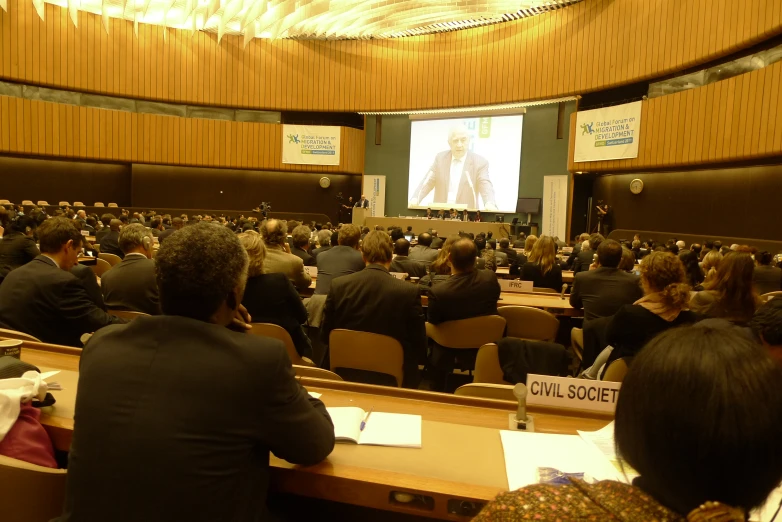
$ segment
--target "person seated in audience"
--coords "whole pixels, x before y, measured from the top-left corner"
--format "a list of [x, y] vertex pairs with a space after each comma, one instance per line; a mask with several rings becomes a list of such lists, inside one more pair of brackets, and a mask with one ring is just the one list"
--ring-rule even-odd
[[96, 218], [92, 216], [88, 216], [84, 223], [83, 230], [87, 231], [90, 236], [95, 236], [97, 232], [96, 225], [97, 227], [97, 222]]
[[394, 252], [395, 256], [392, 261], [390, 267], [390, 272], [406, 273], [410, 277], [423, 278], [427, 273], [427, 267], [425, 263], [415, 260], [409, 258], [410, 242], [404, 238], [394, 241]]
[[573, 272], [576, 273], [583, 271], [587, 271], [593, 262], [596, 255], [597, 250], [599, 246], [605, 239], [601, 234], [593, 234], [589, 236], [589, 248], [584, 248], [583, 244], [581, 250], [573, 262]]
[[518, 252], [514, 249], [510, 247], [510, 242], [508, 238], [501, 238], [498, 243], [498, 247], [496, 250], [497, 253], [503, 253], [507, 258], [508, 262], [507, 266], [511, 266], [517, 265], [518, 257]]
[[366, 265], [364, 270], [334, 279], [326, 301], [321, 332], [323, 341], [327, 343], [332, 330], [340, 328], [374, 333], [389, 336], [399, 341], [404, 351], [404, 377], [403, 386], [416, 389], [419, 379], [418, 362], [426, 354], [426, 341], [425, 322], [418, 287], [397, 279], [389, 274], [392, 257], [392, 244], [389, 235], [381, 231], [374, 231], [369, 233], [362, 243], [361, 252]]
[[431, 231], [432, 238], [432, 242], [430, 247], [433, 249], [439, 250], [443, 247], [444, 241], [442, 238], [438, 237], [438, 233], [436, 229]]
[[159, 233], [158, 239], [161, 244], [166, 239], [170, 236], [177, 231], [182, 229], [185, 223], [182, 218], [178, 217], [172, 218], [172, 227], [168, 228], [165, 230]]
[[12, 219], [7, 209], [0, 205], [0, 238], [2, 238], [6, 229], [8, 228], [11, 220]]
[[266, 253], [266, 248], [259, 234], [253, 231], [241, 233], [238, 237], [249, 257], [248, 277], [242, 302], [255, 323], [272, 323], [284, 328], [289, 334], [300, 356], [312, 358], [312, 345], [303, 328], [307, 324], [308, 313], [297, 291], [285, 274], [277, 273], [264, 273], [264, 264]]
[[521, 268], [521, 279], [525, 281], [533, 281], [533, 287], [540, 288], [548, 288], [558, 291], [562, 291], [562, 269], [556, 258], [556, 248], [553, 239], [549, 236], [543, 236], [536, 241], [527, 261]]
[[21, 215], [7, 225], [4, 235], [0, 243], [0, 282], [11, 271], [28, 263], [40, 255], [40, 252], [35, 242], [34, 235], [37, 224], [35, 220], [29, 216]]
[[390, 230], [389, 234], [391, 238], [392, 242], [394, 242], [399, 239], [403, 239], [405, 235], [403, 231], [402, 231], [400, 227], [394, 227]]
[[498, 249], [498, 244], [497, 240], [492, 238], [487, 240], [487, 248], [491, 248], [494, 252], [494, 255], [497, 267], [509, 267], [510, 264], [508, 256], [503, 252]]
[[618, 455], [640, 475], [629, 484], [606, 480], [590, 484], [578, 479], [570, 479], [563, 485], [534, 484], [511, 492], [501, 493], [479, 513], [474, 522], [538, 520], [700, 521], [744, 522], [754, 508], [760, 507], [782, 479], [782, 453], [779, 449], [779, 438], [782, 434], [782, 417], [778, 413], [782, 407], [782, 370], [757, 345], [736, 330], [697, 325], [668, 331], [655, 339], [640, 352], [623, 381], [616, 406], [614, 436]]
[[626, 247], [622, 247], [622, 257], [620, 262], [617, 268], [622, 271], [629, 273], [633, 273], [635, 268], [636, 263], [636, 259], [634, 253]]
[[721, 253], [722, 253], [722, 250], [723, 246], [721, 241], [717, 240], [713, 242], [713, 250], [715, 250]]
[[289, 278], [298, 290], [308, 289], [313, 279], [304, 269], [303, 261], [298, 257], [290, 253], [287, 241], [287, 225], [285, 221], [270, 219], [262, 222], [260, 228], [260, 232], [265, 244], [267, 251], [264, 267], [266, 273], [283, 273]]
[[82, 237], [70, 219], [60, 217], [47, 220], [36, 229], [40, 244], [41, 255], [25, 265], [10, 272], [0, 286], [0, 327], [21, 331], [31, 335], [46, 343], [81, 347], [80, 337], [85, 333], [90, 333], [108, 325], [125, 321], [107, 314], [95, 305], [79, 279], [71, 273], [71, 268], [77, 264], [78, 255], [81, 250]]
[[122, 258], [124, 254], [119, 246], [119, 234], [123, 225], [121, 220], [117, 219], [111, 219], [109, 226], [109, 232], [102, 237], [100, 244], [100, 252], [110, 254], [116, 255]]
[[153, 236], [159, 238], [160, 235], [164, 230], [162, 223], [162, 219], [159, 217], [154, 217], [148, 222], [150, 223], [149, 228]]
[[309, 247], [309, 239], [312, 231], [306, 225], [299, 225], [293, 228], [290, 246], [292, 254], [302, 259], [304, 266], [316, 266], [316, 259], [312, 257], [308, 251]]
[[753, 274], [753, 280], [757, 292], [761, 295], [782, 290], [782, 269], [772, 265], [773, 257], [771, 253], [767, 251], [759, 252], [755, 257], [756, 263]]
[[[156, 256], [162, 316], [142, 317], [125, 326], [109, 328], [91, 337], [82, 354], [75, 408], [75, 424], [69, 460], [65, 508], [61, 521], [167, 522], [177, 520], [209, 522], [220, 520], [268, 520], [265, 498], [269, 479], [269, 453], [305, 467], [322, 461], [334, 448], [334, 429], [325, 407], [298, 384], [282, 342], [246, 333], [246, 315], [239, 320], [249, 258], [235, 235], [225, 228], [203, 223], [189, 226], [166, 240]], [[240, 327], [242, 332], [230, 331], [229, 326]]]
[[410, 250], [409, 258], [416, 260], [421, 261], [428, 265], [432, 263], [437, 257], [438, 253], [437, 249], [431, 248], [433, 237], [427, 231], [418, 236], [418, 244]]
[[782, 299], [775, 298], [769, 300], [758, 308], [750, 321], [749, 326], [758, 341], [764, 346], [775, 361], [782, 366]]
[[701, 267], [705, 276], [705, 282], [711, 281], [716, 274], [717, 269], [722, 261], [723, 256], [717, 249], [711, 249], [704, 257], [701, 263]]
[[79, 279], [84, 287], [90, 300], [101, 310], [106, 311], [107, 309], [102, 293], [101, 287], [97, 276], [91, 267], [77, 263], [71, 268], [70, 272]]
[[322, 252], [327, 251], [331, 249], [331, 239], [332, 235], [330, 230], [321, 229], [316, 235], [317, 239], [318, 247], [311, 250], [310, 254], [315, 259], [317, 264], [317, 256]]
[[318, 255], [317, 260], [318, 271], [315, 291], [316, 295], [325, 295], [329, 293], [333, 280], [337, 278], [363, 270], [365, 263], [359, 248], [360, 229], [356, 226], [351, 224], [342, 226], [338, 233], [338, 246], [334, 246], [329, 250]]
[[152, 259], [153, 251], [153, 245], [152, 232], [140, 224], [132, 224], [123, 228], [119, 237], [119, 245], [124, 255], [123, 260], [108, 271], [104, 273], [101, 279], [101, 289], [106, 306], [110, 309], [133, 311], [153, 315], [160, 314], [159, 296], [155, 273], [155, 263]]
[[523, 233], [519, 233], [518, 238], [513, 243], [513, 248], [522, 248], [522, 250], [525, 246], [526, 238], [526, 234], [522, 232]]
[[517, 256], [518, 262], [520, 266], [524, 264], [528, 261], [528, 258], [532, 251], [534, 246], [538, 239], [538, 237], [534, 235], [531, 235], [526, 237], [523, 247], [525, 251]]
[[496, 273], [497, 265], [497, 261], [495, 251], [491, 248], [491, 244], [482, 237], [475, 238], [476, 247], [478, 248], [479, 254], [477, 268], [490, 270]]
[[623, 306], [632, 304], [642, 298], [643, 292], [640, 283], [639, 277], [618, 268], [623, 255], [623, 247], [617, 242], [613, 240], [606, 240], [600, 244], [597, 250], [597, 269], [576, 273], [569, 301], [572, 307], [578, 309], [584, 308], [584, 320], [588, 321], [599, 318], [613, 316]]
[[582, 249], [583, 243], [589, 239], [589, 234], [585, 233], [579, 235], [576, 239], [575, 244], [572, 250], [567, 259], [566, 263], [567, 269], [572, 270], [576, 259], [578, 255]]
[[701, 258], [701, 253], [703, 249], [702, 245], [697, 243], [693, 243], [690, 247], [690, 250], [695, 253], [698, 257], [699, 262]]
[[722, 318], [740, 325], [748, 323], [752, 317], [759, 302], [753, 283], [754, 263], [750, 255], [745, 253], [731, 252], [722, 259], [714, 277], [707, 281], [704, 285], [704, 290], [693, 295], [690, 301], [690, 309], [697, 313], [707, 317]]
[[428, 273], [418, 281], [424, 295], [428, 295], [428, 289], [435, 285], [447, 280], [451, 275], [452, 269], [449, 258], [451, 247], [455, 241], [459, 240], [460, 236], [452, 236], [447, 239], [438, 253], [438, 257], [428, 268]]
[[639, 260], [644, 256], [641, 255], [649, 252], [643, 249], [642, 248], [642, 244], [640, 240], [633, 240], [631, 246], [631, 250], [637, 262]]
[[413, 228], [412, 226], [408, 226], [406, 227], [405, 236], [411, 236], [412, 238], [411, 240], [416, 238], [413, 232]]
[[702, 284], [705, 280], [705, 276], [698, 260], [699, 258], [697, 253], [691, 250], [682, 250], [679, 255], [680, 260], [685, 268], [687, 282], [693, 291], [699, 291], [703, 290]]

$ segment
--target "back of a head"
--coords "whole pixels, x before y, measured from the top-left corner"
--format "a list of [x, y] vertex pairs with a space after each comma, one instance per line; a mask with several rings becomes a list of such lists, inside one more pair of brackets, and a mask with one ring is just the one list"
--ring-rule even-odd
[[478, 252], [480, 252], [486, 248], [486, 241], [484, 237], [479, 235], [479, 236], [475, 238], [474, 242]]
[[449, 257], [451, 264], [455, 270], [462, 272], [470, 271], [474, 269], [478, 251], [474, 241], [467, 238], [460, 238], [451, 245]]
[[686, 244], [685, 241], [681, 240], [679, 240], [676, 242], [676, 246], [677, 246], [679, 250], [685, 249], [686, 248]]
[[110, 213], [106, 213], [101, 216], [100, 220], [103, 225], [107, 227], [109, 226], [112, 220], [117, 219], [115, 218], [117, 217]]
[[583, 243], [584, 241], [588, 241], [590, 237], [590, 234], [586, 233], [582, 233], [579, 237], [579, 241]]
[[418, 236], [418, 244], [426, 247], [430, 247], [432, 243], [432, 236], [428, 232], [424, 232]]
[[68, 241], [73, 241], [73, 248], [79, 248], [82, 243], [82, 236], [70, 218], [59, 217], [55, 217], [45, 221], [37, 227], [36, 231], [39, 241], [39, 249], [41, 253], [50, 254], [55, 254], [61, 251]]
[[766, 251], [762, 251], [756, 255], [756, 259], [758, 264], [766, 266], [771, 264], [773, 260], [773, 256], [770, 252]]
[[718, 240], [713, 242], [713, 248], [719, 251], [722, 247], [722, 242]]
[[527, 253], [531, 252], [534, 247], [535, 244], [538, 239], [536, 235], [531, 235], [526, 238], [525, 242], [524, 249]]
[[317, 240], [320, 247], [326, 247], [330, 246], [331, 238], [332, 233], [328, 230], [320, 230], [317, 234]]
[[591, 250], [596, 251], [601, 243], [606, 239], [600, 234], [595, 233], [595, 234], [590, 235], [589, 239], [590, 247]]
[[702, 251], [702, 246], [700, 245], [701, 244], [693, 243], [690, 248], [690, 250], [696, 253], [696, 255], [700, 255], [700, 254]]
[[499, 247], [503, 249], [508, 249], [510, 245], [510, 243], [508, 239], [506, 238], [501, 238], [499, 242]]
[[391, 231], [390, 236], [393, 242], [401, 238], [404, 238], [404, 233], [400, 228], [396, 227]]
[[528, 262], [533, 263], [538, 263], [540, 271], [544, 275], [549, 273], [553, 267], [556, 261], [556, 245], [552, 237], [543, 235], [536, 241], [532, 250], [528, 257]]
[[237, 237], [248, 256], [248, 277], [255, 277], [263, 274], [263, 269], [266, 253], [266, 247], [260, 235], [256, 232], [251, 230], [240, 234]]
[[123, 253], [127, 254], [141, 247], [148, 251], [151, 247], [152, 241], [152, 234], [147, 228], [140, 224], [131, 224], [122, 228], [119, 237], [118, 243], [120, 248]]
[[685, 268], [677, 256], [669, 252], [660, 252], [656, 251], [643, 258], [640, 267], [642, 281], [645, 287], [646, 293], [660, 293], [664, 303], [669, 307], [682, 308], [689, 302], [690, 294], [690, 287], [686, 283]]
[[180, 229], [184, 225], [184, 221], [179, 217], [176, 217], [172, 219], [172, 226], [176, 229]]
[[207, 322], [227, 299], [230, 308], [235, 308], [239, 304], [230, 301], [234, 289], [243, 289], [247, 275], [248, 256], [236, 236], [226, 228], [213, 226], [207, 223], [200, 223], [184, 228], [164, 241], [156, 256], [156, 277], [160, 295], [160, 305], [164, 314], [183, 316]]
[[725, 310], [738, 313], [742, 315], [752, 314], [757, 306], [753, 286], [754, 262], [748, 253], [730, 252], [724, 256], [717, 269], [715, 276], [705, 285], [705, 289], [715, 291], [721, 296], [720, 300]]
[[764, 351], [737, 328], [698, 325], [669, 330], [652, 340], [635, 358], [623, 383], [616, 407], [615, 435], [618, 452], [642, 477], [643, 489], [663, 504], [684, 516], [708, 500], [747, 510], [761, 505], [782, 479], [782, 416], [778, 415], [782, 408], [782, 370]]
[[706, 240], [705, 242], [704, 240], [704, 246], [705, 248], [710, 250], [714, 248], [714, 241], [710, 240]]
[[158, 217], [151, 219], [150, 226], [150, 228], [155, 229], [156, 229], [161, 226], [162, 222], [162, 219]]
[[114, 232], [118, 232], [124, 223], [119, 219], [112, 219], [109, 224], [110, 230]]
[[400, 238], [402, 239], [397, 239], [394, 243], [394, 254], [401, 256], [408, 256], [409, 252], [410, 244], [411, 243], [404, 238]]
[[699, 255], [695, 252], [691, 250], [684, 250], [679, 256], [681, 261], [684, 265], [688, 284], [694, 287], [703, 282], [704, 278], [704, 274], [699, 262]]
[[622, 247], [622, 253], [621, 260], [617, 268], [621, 270], [629, 272], [633, 270], [635, 265], [636, 258], [633, 252], [627, 248]]
[[311, 235], [311, 230], [305, 225], [298, 225], [293, 229], [291, 234], [292, 238], [293, 245], [297, 247], [301, 248], [305, 247], [309, 245], [309, 239]]
[[770, 347], [782, 348], [782, 299], [771, 299], [757, 309], [749, 324], [749, 326], [757, 338], [757, 339]]
[[608, 239], [610, 240], [603, 241], [597, 248], [597, 254], [599, 262], [602, 267], [617, 268], [622, 260], [622, 246], [617, 241]]
[[375, 231], [369, 232], [362, 242], [361, 249], [364, 259], [367, 263], [386, 264], [390, 262], [392, 258], [392, 252], [393, 248], [390, 236], [385, 231]]
[[713, 269], [716, 270], [721, 262], [722, 262], [723, 256], [717, 249], [711, 249], [704, 257], [702, 263], [703, 270], [707, 272]]
[[331, 233], [331, 237], [330, 242], [331, 246], [338, 246], [339, 244], [339, 231], [335, 230], [334, 231], [330, 231]]
[[282, 245], [287, 239], [287, 224], [285, 221], [274, 219], [270, 219], [263, 221], [260, 227], [260, 233], [266, 245]]
[[17, 232], [26, 233], [30, 231], [35, 230], [37, 226], [37, 222], [33, 217], [26, 215], [20, 215], [10, 222], [10, 229]]
[[354, 248], [358, 246], [360, 239], [360, 228], [352, 224], [348, 224], [343, 226], [339, 229], [338, 236], [338, 244], [342, 246], [346, 246]]

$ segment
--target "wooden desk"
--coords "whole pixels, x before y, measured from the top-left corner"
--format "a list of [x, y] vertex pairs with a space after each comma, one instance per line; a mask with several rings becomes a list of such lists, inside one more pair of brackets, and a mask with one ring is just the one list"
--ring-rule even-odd
[[88, 266], [93, 266], [97, 264], [97, 258], [88, 256], [79, 256], [77, 260], [79, 264], [85, 265]]
[[[511, 277], [509, 273], [509, 267], [497, 267], [495, 274], [496, 274], [498, 278], [504, 278], [506, 279]], [[574, 273], [571, 271], [563, 271], [562, 274], [563, 283], [573, 284], [574, 279]]]
[[[301, 382], [308, 390], [322, 393], [321, 399], [328, 406], [355, 406], [388, 412], [420, 414], [422, 419], [422, 449], [391, 448], [338, 444], [327, 460], [315, 466], [301, 467], [271, 456], [271, 489], [276, 491], [397, 512], [421, 515], [446, 520], [465, 520], [469, 518], [448, 513], [449, 501], [484, 503], [508, 488], [499, 431], [507, 427], [508, 413], [515, 410], [514, 402], [471, 398], [413, 390], [405, 390], [342, 382], [302, 378]], [[37, 364], [44, 370], [64, 368], [56, 378], [65, 390], [52, 392], [58, 401], [54, 406], [43, 409], [42, 421], [58, 449], [66, 450], [70, 447], [78, 372], [71, 370], [77, 356], [23, 349], [22, 360]], [[609, 423], [610, 417], [585, 413], [565, 413], [543, 408], [531, 409], [539, 432], [573, 433], [577, 430], [597, 430]], [[394, 502], [392, 492], [402, 492], [429, 497], [434, 507], [430, 510]]]
[[[555, 314], [579, 317], [583, 315], [583, 310], [574, 308], [570, 305], [568, 295], [563, 300], [559, 294], [535, 293], [518, 293], [502, 292], [497, 307], [508, 306], [524, 306], [545, 309]], [[428, 306], [428, 296], [422, 296], [422, 306]]]

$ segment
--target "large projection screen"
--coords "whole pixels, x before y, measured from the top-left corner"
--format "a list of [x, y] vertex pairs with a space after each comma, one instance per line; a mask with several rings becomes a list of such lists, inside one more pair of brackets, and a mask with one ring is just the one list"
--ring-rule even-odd
[[458, 209], [498, 211], [511, 213], [515, 212], [518, 197], [523, 115], [413, 121], [411, 133], [408, 202], [408, 209]]

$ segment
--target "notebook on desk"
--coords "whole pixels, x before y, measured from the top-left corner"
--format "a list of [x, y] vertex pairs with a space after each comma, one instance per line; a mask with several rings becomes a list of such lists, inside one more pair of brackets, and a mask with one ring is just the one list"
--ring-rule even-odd
[[420, 415], [395, 414], [372, 411], [363, 432], [360, 425], [368, 413], [359, 407], [331, 407], [327, 409], [334, 425], [335, 437], [337, 442], [396, 447], [415, 448], [421, 448], [422, 419]]

